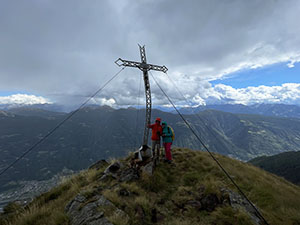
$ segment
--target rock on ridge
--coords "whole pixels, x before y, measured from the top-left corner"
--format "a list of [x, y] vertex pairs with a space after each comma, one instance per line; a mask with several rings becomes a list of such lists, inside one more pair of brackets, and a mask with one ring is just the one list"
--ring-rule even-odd
[[105, 213], [103, 208], [109, 208], [110, 212], [123, 218], [128, 219], [128, 215], [123, 211], [119, 209], [111, 202], [102, 195], [96, 195], [91, 199], [87, 198], [81, 194], [78, 194], [72, 201], [68, 203], [65, 209], [70, 219], [70, 225], [114, 225], [105, 217]]

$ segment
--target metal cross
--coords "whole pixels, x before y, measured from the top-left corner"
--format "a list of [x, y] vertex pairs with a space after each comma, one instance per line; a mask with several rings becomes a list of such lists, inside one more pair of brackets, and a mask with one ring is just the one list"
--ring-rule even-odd
[[166, 73], [168, 69], [167, 68], [166, 66], [160, 66], [151, 64], [147, 64], [146, 58], [145, 47], [146, 46], [140, 46], [139, 44], [141, 58], [141, 62], [136, 62], [132, 61], [124, 60], [120, 58], [115, 61], [115, 63], [119, 66], [135, 67], [140, 69], [143, 73], [144, 83], [145, 87], [146, 103], [146, 116], [143, 141], [143, 146], [147, 145], [148, 144], [148, 140], [149, 132], [148, 124], [150, 124], [151, 116], [151, 105], [152, 107], [151, 98], [151, 93], [149, 79], [148, 72], [149, 70], [153, 70], [160, 71]]

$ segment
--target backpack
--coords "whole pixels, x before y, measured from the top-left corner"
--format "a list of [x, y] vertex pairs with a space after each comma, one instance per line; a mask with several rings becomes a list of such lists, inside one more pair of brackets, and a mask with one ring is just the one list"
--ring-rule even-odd
[[175, 134], [173, 128], [170, 126], [168, 126], [168, 130], [170, 133], [170, 130], [172, 135], [171, 138], [172, 136], [172, 140], [173, 142], [175, 138]]

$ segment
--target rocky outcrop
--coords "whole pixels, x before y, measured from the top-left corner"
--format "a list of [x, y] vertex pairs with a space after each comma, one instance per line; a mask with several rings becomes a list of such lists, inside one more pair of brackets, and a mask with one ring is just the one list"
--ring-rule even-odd
[[118, 162], [115, 162], [110, 165], [105, 169], [104, 173], [107, 174], [113, 174], [117, 173], [120, 169], [124, 167], [124, 166], [121, 162], [117, 161]]
[[204, 185], [200, 187], [199, 188], [196, 194], [194, 194], [194, 199], [190, 200], [188, 200], [185, 204], [178, 206], [183, 209], [184, 209], [185, 205], [191, 206], [195, 208], [200, 211], [203, 210], [207, 211], [208, 212], [213, 212], [217, 206], [221, 205], [225, 203], [224, 201], [225, 199], [222, 195], [220, 198], [217, 194], [213, 193], [205, 194], [205, 190], [206, 188]]
[[100, 160], [89, 167], [89, 169], [94, 169], [98, 170], [104, 167], [106, 167], [110, 164], [105, 160], [104, 159]]
[[186, 202], [186, 205], [190, 205], [190, 206], [194, 207], [199, 210], [205, 210], [209, 212], [215, 211], [214, 210], [215, 208], [222, 203], [219, 198], [218, 198], [216, 194], [211, 194], [204, 196], [200, 199], [194, 200], [190, 200]]
[[139, 172], [137, 169], [129, 167], [125, 167], [122, 163], [117, 161], [108, 166], [105, 170], [102, 177], [101, 176], [100, 180], [104, 180], [108, 178], [109, 177], [116, 179], [121, 182], [126, 182], [139, 179]]
[[139, 179], [139, 173], [136, 169], [132, 168], [128, 168], [124, 170], [119, 173], [119, 178], [118, 178], [120, 182], [126, 182]]
[[73, 225], [106, 225], [114, 225], [108, 221], [104, 216], [104, 212], [98, 210], [98, 207], [112, 204], [112, 203], [102, 196], [95, 196], [95, 197], [94, 201], [87, 203], [86, 204], [87, 200], [83, 195], [78, 195], [66, 206], [65, 210], [69, 216], [70, 218], [70, 224]]
[[[195, 192], [188, 191], [186, 196], [190, 196], [189, 200], [181, 201], [172, 201], [172, 202], [178, 210], [178, 212], [185, 212], [190, 207], [200, 211], [207, 211], [207, 213], [211, 213], [215, 211], [217, 207], [230, 206], [234, 209], [246, 212], [250, 217], [254, 225], [261, 225], [263, 223], [256, 211], [247, 200], [237, 193], [227, 188], [221, 188], [213, 194], [202, 184]], [[101, 188], [92, 197], [88, 197], [83, 193], [76, 196], [66, 207], [66, 211], [70, 218], [71, 225], [110, 225], [114, 222], [108, 220], [117, 217], [124, 219], [129, 220], [129, 216], [123, 211], [118, 208], [101, 194], [105, 190]], [[154, 162], [150, 161], [139, 167], [139, 169], [128, 166], [118, 161], [108, 165], [102, 174], [100, 181], [106, 182], [110, 183], [113, 178], [113, 185], [105, 188], [109, 189], [113, 188], [118, 194], [120, 196], [126, 199], [136, 195], [132, 192], [121, 186], [120, 183], [133, 181], [140, 179], [140, 173], [144, 173], [150, 175], [154, 174], [153, 173]], [[147, 219], [151, 219], [152, 223], [157, 223], [165, 219], [165, 215], [153, 208], [149, 211], [145, 211], [142, 205], [137, 204], [135, 208], [135, 217], [143, 224]], [[93, 165], [93, 168], [103, 168], [105, 164], [102, 160]]]
[[246, 211], [251, 218], [253, 222], [255, 225], [259, 225], [264, 224], [264, 223], [259, 216], [256, 211], [250, 204], [246, 199], [237, 193], [227, 189], [222, 189], [222, 192], [228, 194], [229, 202], [229, 203], [233, 208], [238, 209], [242, 209]]
[[108, 209], [110, 215], [114, 214], [127, 220], [128, 215], [121, 210], [116, 207], [113, 203], [108, 200], [102, 195], [96, 195], [91, 199], [86, 198], [83, 194], [79, 194], [70, 202], [68, 204], [65, 209], [70, 219], [70, 224], [73, 225], [113, 225], [107, 218], [106, 213]]
[[248, 214], [252, 220], [253, 224], [258, 225], [264, 224], [264, 223], [259, 216], [256, 211], [246, 199], [239, 194], [231, 190], [224, 188], [221, 189], [221, 195], [218, 195], [214, 193], [206, 194], [205, 193], [205, 188], [203, 185], [201, 188], [200, 186], [198, 193], [197, 193], [195, 198], [186, 202], [182, 204], [175, 204], [179, 209], [184, 210], [186, 206], [190, 206], [195, 208], [200, 211], [204, 210], [208, 212], [212, 212], [214, 211], [216, 207], [224, 205], [229, 205], [234, 209], [238, 210], [242, 210]]
[[[69, 202], [65, 208], [65, 210], [69, 217], [71, 225], [112, 225], [112, 223], [107, 219], [107, 215], [112, 215], [126, 219], [128, 219], [128, 215], [118, 208], [101, 194], [96, 194], [91, 197], [85, 197], [85, 193], [83, 193], [76, 196], [73, 200]], [[107, 179], [111, 177], [118, 180], [120, 182], [124, 182], [133, 180], [139, 178], [138, 171], [132, 168], [126, 168], [122, 163], [117, 161], [109, 165], [104, 171], [100, 181]], [[96, 163], [89, 168], [92, 169], [99, 169], [109, 164], [105, 160], [101, 160]], [[120, 190], [120, 195], [128, 196], [130, 193], [126, 190]]]
[[150, 176], [153, 174], [154, 164], [152, 161], [150, 162], [143, 167], [142, 168], [142, 172], [149, 175]]

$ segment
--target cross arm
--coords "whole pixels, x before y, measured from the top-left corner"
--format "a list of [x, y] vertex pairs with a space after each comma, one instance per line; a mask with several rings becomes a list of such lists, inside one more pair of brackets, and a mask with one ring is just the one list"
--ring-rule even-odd
[[120, 58], [115, 61], [115, 62], [118, 66], [122, 66], [135, 67], [141, 69], [142, 71], [147, 70], [145, 71], [153, 70], [160, 71], [166, 73], [168, 70], [166, 66], [161, 66], [150, 64], [142, 63], [133, 61], [125, 60], [124, 60]]
[[160, 66], [156, 65], [148, 64], [149, 68], [148, 66], [149, 69], [147, 70], [153, 70], [160, 71], [166, 73], [168, 70], [169, 69], [165, 66]]
[[132, 61], [124, 60], [120, 58], [115, 61], [115, 62], [118, 66], [122, 66], [135, 67], [140, 68], [141, 64], [140, 62], [136, 62]]

